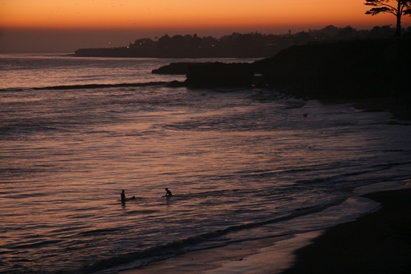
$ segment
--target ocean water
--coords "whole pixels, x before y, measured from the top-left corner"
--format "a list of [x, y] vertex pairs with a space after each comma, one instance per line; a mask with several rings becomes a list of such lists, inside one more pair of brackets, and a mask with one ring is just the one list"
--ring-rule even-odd
[[[0, 55], [0, 273], [115, 273], [120, 270], [141, 266], [179, 254], [256, 239], [273, 239], [331, 226], [354, 218], [375, 208], [376, 203], [360, 197], [353, 191], [358, 188], [378, 189], [399, 184], [401, 180], [411, 177], [411, 126], [387, 125], [390, 114], [383, 112], [358, 112], [349, 104], [327, 104], [284, 97], [272, 90], [252, 89], [203, 89], [167, 88], [165, 84], [172, 80], [184, 80], [181, 76], [152, 75], [151, 70], [174, 61], [183, 60], [79, 58], [60, 55]], [[123, 204], [119, 201], [121, 189], [136, 199]], [[163, 198], [167, 186], [174, 193], [172, 198]], [[225, 62], [250, 62], [254, 60], [223, 60]]]

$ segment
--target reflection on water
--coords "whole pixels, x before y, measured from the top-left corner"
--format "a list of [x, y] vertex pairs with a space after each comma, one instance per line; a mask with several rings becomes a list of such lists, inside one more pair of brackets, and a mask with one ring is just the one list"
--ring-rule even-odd
[[[211, 90], [166, 89], [161, 84], [144, 87], [55, 90], [12, 90], [0, 92], [0, 201], [1, 205], [0, 244], [1, 260], [0, 271], [27, 272], [69, 270], [88, 273], [137, 260], [153, 260], [194, 249], [222, 245], [255, 237], [263, 238], [317, 228], [351, 216], [360, 208], [367, 209], [366, 202], [349, 198], [353, 187], [402, 179], [409, 175], [410, 159], [409, 127], [384, 125], [389, 113], [356, 113], [348, 104], [326, 105], [313, 101], [304, 102], [292, 99], [258, 101], [260, 94], [249, 90], [222, 93]], [[138, 197], [122, 206], [119, 200], [122, 188], [130, 196]], [[163, 198], [165, 186], [175, 195], [168, 199]], [[126, 69], [133, 61], [126, 61]]]

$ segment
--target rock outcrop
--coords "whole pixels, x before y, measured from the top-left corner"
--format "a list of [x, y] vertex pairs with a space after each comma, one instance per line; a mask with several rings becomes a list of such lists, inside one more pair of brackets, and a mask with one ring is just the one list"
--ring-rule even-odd
[[411, 39], [406, 37], [397, 39], [363, 40], [346, 42], [324, 43], [290, 47], [270, 58], [259, 60], [249, 64], [245, 63], [233, 63], [229, 64], [219, 63], [175, 63], [154, 73], [173, 73], [186, 74], [187, 78], [184, 85], [190, 87], [252, 87], [256, 75], [260, 75], [259, 80], [260, 86], [276, 88], [290, 95], [299, 97], [323, 99], [340, 99], [369, 98], [393, 96], [410, 100], [411, 92], [410, 76], [411, 70]]

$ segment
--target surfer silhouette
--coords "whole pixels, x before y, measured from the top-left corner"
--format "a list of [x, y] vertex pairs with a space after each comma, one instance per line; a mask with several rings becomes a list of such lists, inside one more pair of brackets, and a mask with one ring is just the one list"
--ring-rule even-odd
[[134, 196], [133, 196], [130, 198], [126, 198], [125, 193], [125, 192], [126, 191], [122, 190], [121, 195], [121, 199], [120, 199], [123, 204], [128, 200], [133, 200], [137, 198]]
[[124, 203], [126, 202], [125, 190], [122, 190], [121, 195], [121, 202]]
[[171, 192], [168, 188], [165, 188], [166, 192], [166, 193], [165, 197], [169, 197], [173, 196]]

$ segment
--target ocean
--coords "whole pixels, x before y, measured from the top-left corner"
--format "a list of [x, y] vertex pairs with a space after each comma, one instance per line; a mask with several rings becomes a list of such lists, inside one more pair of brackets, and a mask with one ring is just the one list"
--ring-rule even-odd
[[[401, 180], [411, 178], [411, 126], [386, 124], [391, 114], [384, 112], [360, 112], [349, 103], [324, 103], [314, 100], [305, 101], [284, 96], [274, 90], [262, 89], [207, 89], [169, 88], [165, 85], [172, 80], [184, 80], [184, 76], [151, 74], [152, 69], [177, 61], [217, 61], [213, 58], [200, 60], [79, 58], [62, 55], [1, 54], [0, 62], [0, 273], [112, 273], [145, 265], [181, 254], [253, 240], [279, 241], [296, 234], [325, 228], [351, 220], [376, 208], [376, 202], [363, 198], [359, 194], [400, 185]], [[122, 190], [133, 199], [122, 204], [119, 199]], [[252, 62], [252, 59], [222, 59], [221, 62]], [[165, 187], [172, 191], [173, 197], [165, 198]]]

